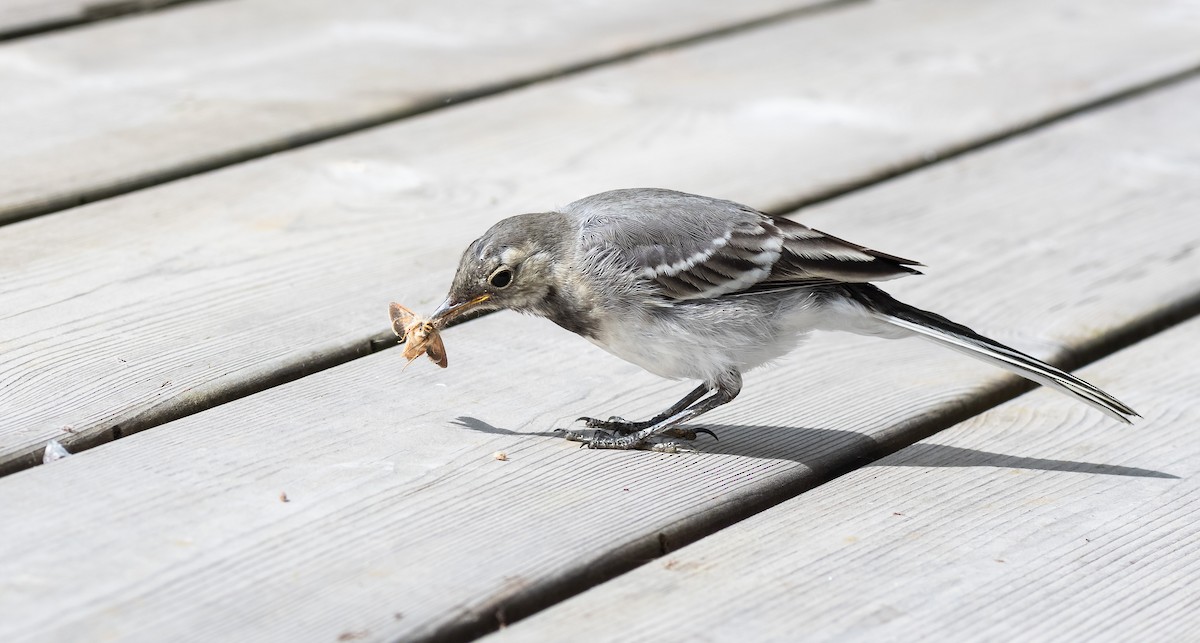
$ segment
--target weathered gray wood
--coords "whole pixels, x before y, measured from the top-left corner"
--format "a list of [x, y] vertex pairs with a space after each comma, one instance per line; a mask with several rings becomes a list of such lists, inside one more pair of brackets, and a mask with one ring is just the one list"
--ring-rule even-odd
[[49, 22], [63, 17], [77, 14], [85, 0], [0, 0], [0, 28], [7, 30], [12, 28]]
[[[442, 298], [460, 250], [492, 221], [512, 213], [548, 208], [603, 189], [650, 184], [705, 193], [772, 208], [862, 181], [1181, 68], [1200, 59], [1192, 41], [1183, 46], [1156, 16], [1187, 3], [1159, 0], [1148, 14], [1144, 4], [1027, 0], [1021, 3], [879, 3], [785, 24], [571, 78], [77, 210], [0, 229], [0, 388], [0, 469], [34, 462], [51, 437], [72, 445], [145, 428], [326, 360], [366, 353], [370, 336], [386, 331], [385, 306], [391, 298], [425, 311]], [[868, 234], [860, 241], [920, 255], [888, 238]]]
[[184, 0], [0, 0], [0, 38], [7, 36], [63, 26], [78, 24], [86, 21], [149, 10], [189, 1]]
[[698, 4], [682, 0], [565, 3], [542, 0], [514, 0], [509, 2], [348, 0], [241, 0], [209, 3], [0, 46], [0, 121], [6, 124], [0, 146], [0, 222], [260, 154], [480, 92], [615, 57], [659, 44], [809, 6], [820, 0], [755, 0]]
[[2, 0], [0, 4], [0, 34], [13, 31], [21, 31], [47, 24], [69, 20], [77, 16], [84, 2], [80, 0]]
[[[488, 627], [524, 604], [553, 601], [594, 577], [655, 555], [659, 547], [787, 496], [875, 453], [878, 443], [929, 431], [1017, 386], [1014, 376], [922, 343], [822, 336], [775, 368], [749, 374], [743, 396], [706, 419], [722, 441], [702, 443], [705, 453], [680, 455], [583, 451], [546, 433], [583, 413], [640, 415], [657, 410], [691, 385], [662, 383], [540, 320], [499, 313], [446, 332], [451, 365], [445, 372], [420, 361], [402, 372], [399, 351], [386, 351], [0, 481], [0, 542], [6, 543], [0, 576], [11, 580], [0, 604], [0, 638], [7, 640], [160, 639], [333, 639], [343, 635], [382, 640]], [[849, 238], [929, 260], [931, 276], [897, 282], [891, 290], [1043, 356], [1064, 356], [1195, 302], [1200, 289], [1200, 220], [1191, 215], [1200, 205], [1200, 140], [1178, 134], [1200, 127], [1200, 83], [1195, 83], [1092, 115], [813, 209], [804, 220]], [[1155, 402], [1121, 379], [1098, 377], [1097, 382], [1152, 417]], [[661, 598], [661, 609], [679, 618], [711, 608], [707, 603]], [[1077, 403], [1060, 407], [1079, 421], [1108, 421]], [[1119, 428], [1131, 453], [1143, 438], [1139, 429]], [[1138, 467], [1138, 459], [1111, 463]]]
[[1045, 640], [1067, 641], [1194, 640], [1200, 630], [1200, 450], [1195, 428], [1200, 424], [1200, 321], [1192, 321], [1084, 369], [1081, 375], [1133, 398], [1146, 418], [1133, 428], [1117, 425], [1046, 390], [1031, 393], [556, 606], [488, 641], [592, 640], [821, 641], [966, 641]]

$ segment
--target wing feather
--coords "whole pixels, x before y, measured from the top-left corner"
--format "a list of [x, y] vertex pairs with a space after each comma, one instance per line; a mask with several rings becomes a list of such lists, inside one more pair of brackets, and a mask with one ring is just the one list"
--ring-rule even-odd
[[919, 263], [854, 244], [787, 219], [770, 215], [733, 202], [659, 189], [634, 189], [601, 193], [568, 205], [563, 212], [575, 217], [580, 226], [580, 250], [615, 257], [616, 263], [634, 271], [639, 278], [656, 287], [663, 296], [678, 300], [699, 299], [837, 282], [861, 282], [891, 279], [920, 272], [912, 268]]

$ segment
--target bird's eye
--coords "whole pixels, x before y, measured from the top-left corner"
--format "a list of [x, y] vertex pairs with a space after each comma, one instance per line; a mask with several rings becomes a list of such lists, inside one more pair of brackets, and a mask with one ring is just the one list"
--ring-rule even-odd
[[488, 278], [489, 284], [498, 289], [502, 289], [511, 284], [513, 277], [513, 273], [511, 269], [505, 266], [502, 266], [494, 271]]

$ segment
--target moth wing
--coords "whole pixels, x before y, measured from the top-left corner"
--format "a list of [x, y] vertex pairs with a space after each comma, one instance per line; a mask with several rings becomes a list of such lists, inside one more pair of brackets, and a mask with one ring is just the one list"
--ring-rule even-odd
[[407, 342], [404, 348], [403, 354], [406, 359], [410, 362], [418, 357], [426, 350], [426, 346], [421, 342]]
[[415, 313], [403, 306], [395, 302], [391, 302], [389, 307], [389, 311], [392, 322], [392, 328], [395, 334], [402, 338], [406, 336], [407, 332], [407, 327], [411, 320], [416, 317]]
[[444, 345], [438, 332], [434, 330], [427, 338], [427, 343], [425, 347], [425, 351], [429, 358], [441, 368], [445, 368], [449, 365]]

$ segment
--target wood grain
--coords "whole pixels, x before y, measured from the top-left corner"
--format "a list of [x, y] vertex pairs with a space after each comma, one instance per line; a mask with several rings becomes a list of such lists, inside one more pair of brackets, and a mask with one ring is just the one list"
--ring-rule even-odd
[[1137, 400], [1145, 419], [1131, 428], [1112, 423], [1045, 389], [1033, 392], [558, 605], [487, 640], [506, 641], [806, 640], [911, 641], [1077, 640], [1081, 641], [1192, 640], [1200, 629], [1200, 444], [1196, 438], [1200, 393], [1200, 321], [1191, 321], [1084, 369], [1081, 375]]
[[[1014, 376], [922, 343], [824, 335], [770, 369], [749, 373], [743, 395], [705, 419], [722, 440], [701, 442], [702, 454], [582, 451], [549, 433], [583, 413], [637, 417], [659, 410], [691, 385], [660, 381], [539, 320], [500, 313], [445, 332], [449, 370], [419, 362], [405, 371], [399, 350], [379, 353], [1, 481], [1, 577], [12, 580], [0, 589], [0, 637], [5, 640], [168, 639], [406, 639], [479, 633], [645, 560], [676, 544], [757, 511], [860, 464], [884, 443], [929, 434], [1021, 387]], [[1084, 117], [812, 209], [803, 218], [821, 229], [927, 260], [930, 276], [894, 282], [893, 292], [1042, 356], [1062, 359], [1143, 325], [1194, 309], [1200, 289], [1200, 222], [1192, 215], [1200, 205], [1200, 140], [1178, 134], [1200, 126], [1199, 82]], [[1152, 418], [1158, 411], [1158, 400], [1124, 378], [1098, 371], [1093, 380]], [[1100, 414], [1067, 399], [1045, 422], [1109, 427]], [[1138, 457], [1107, 459], [1083, 451], [1068, 460], [1120, 467], [1136, 483], [1150, 466]], [[682, 621], [712, 608], [709, 603], [661, 598], [655, 607]], [[1117, 435], [1135, 456], [1142, 429], [1119, 426]], [[1023, 449], [1022, 458], [1066, 458]]]
[[[0, 471], [37, 463], [46, 440], [58, 438], [72, 448], [143, 429], [371, 350], [370, 339], [388, 331], [385, 310], [391, 299], [424, 313], [441, 300], [461, 249], [493, 221], [517, 212], [543, 210], [604, 189], [651, 184], [730, 198], [769, 209], [865, 181], [1179, 70], [1200, 60], [1200, 52], [1160, 17], [1189, 3], [1156, 0], [1154, 12], [1124, 3], [1025, 0], [1021, 3], [877, 3], [799, 20], [557, 81], [321, 145], [0, 229], [0, 458]], [[936, 262], [935, 249], [839, 224], [835, 232], [890, 250]], [[973, 243], [947, 237], [947, 246], [968, 252], [986, 239], [972, 222], [961, 230]], [[918, 206], [898, 211], [885, 202], [879, 216], [917, 220]]]
[[674, 0], [562, 3], [543, 0], [404, 2], [373, 0], [242, 0], [203, 3], [0, 46], [0, 122], [22, 124], [5, 132], [0, 149], [0, 222], [9, 221], [253, 157], [490, 91], [674, 41], [811, 6], [820, 0], [752, 0], [734, 3], [696, 3]]

